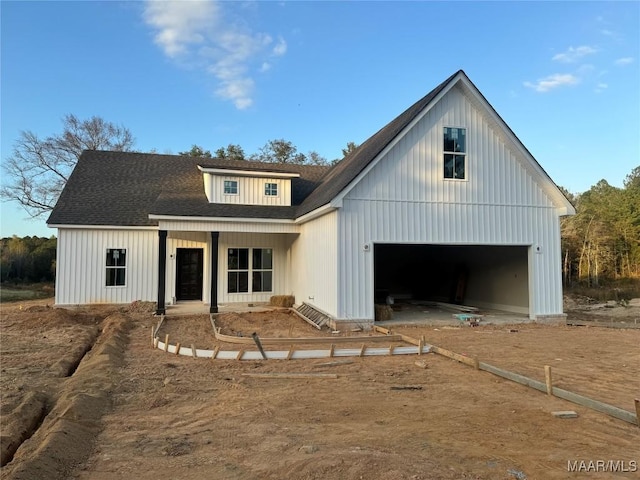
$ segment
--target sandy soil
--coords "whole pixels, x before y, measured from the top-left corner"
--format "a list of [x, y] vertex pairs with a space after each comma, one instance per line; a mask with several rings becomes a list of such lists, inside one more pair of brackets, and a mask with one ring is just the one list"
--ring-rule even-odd
[[[198, 479], [501, 479], [638, 478], [638, 473], [567, 472], [567, 461], [622, 461], [629, 471], [636, 461], [640, 469], [640, 428], [608, 416], [473, 369], [438, 355], [352, 358], [352, 362], [327, 367], [325, 359], [257, 362], [216, 361], [175, 356], [150, 347], [150, 329], [157, 321], [144, 304], [120, 308], [99, 307], [73, 312], [45, 308], [46, 302], [3, 308], [0, 317], [1, 332], [2, 448], [20, 436], [20, 425], [30, 436], [1, 471], [2, 478], [148, 479], [167, 478]], [[523, 324], [511, 326], [457, 327], [403, 327], [393, 331], [416, 337], [424, 335], [428, 342], [543, 381], [543, 365], [552, 365], [556, 385], [633, 412], [633, 397], [640, 397], [640, 330], [594, 327], [564, 327]], [[254, 330], [262, 336], [327, 336], [286, 313], [281, 313], [219, 318], [223, 333], [250, 335]], [[215, 342], [207, 316], [168, 318], [161, 330], [182, 343], [209, 349]], [[242, 375], [250, 372], [335, 373], [339, 378], [255, 378]], [[576, 410], [578, 419], [557, 419], [551, 411]]]

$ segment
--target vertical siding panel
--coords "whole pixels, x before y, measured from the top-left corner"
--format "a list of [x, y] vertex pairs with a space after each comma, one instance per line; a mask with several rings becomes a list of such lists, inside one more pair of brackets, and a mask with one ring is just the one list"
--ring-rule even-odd
[[[306, 223], [301, 226], [301, 234], [294, 238], [291, 247], [291, 259], [293, 267], [293, 278], [294, 292], [297, 303], [307, 302], [312, 304], [332, 315], [336, 316], [339, 302], [343, 301], [338, 295], [339, 288], [335, 281], [338, 277], [338, 264], [341, 269], [340, 278], [347, 278], [350, 266], [339, 260], [340, 250], [337, 244], [338, 217], [336, 212], [332, 212]], [[350, 233], [347, 228], [345, 235], [349, 237]]]
[[[491, 122], [455, 87], [396, 145], [344, 199], [343, 208], [338, 211], [340, 235], [339, 284], [344, 286], [339, 293], [339, 314], [346, 318], [372, 318], [373, 305], [372, 254], [369, 258], [361, 252], [364, 243], [388, 242], [521, 245], [547, 244], [544, 254], [532, 254], [530, 275], [535, 289], [541, 293], [532, 298], [531, 310], [540, 313], [561, 311], [561, 301], [558, 297], [556, 260], [549, 256], [558, 255], [554, 242], [559, 232], [547, 226], [555, 214], [550, 200], [523, 166], [518, 152], [512, 151]], [[461, 126], [467, 128], [467, 182], [443, 181], [442, 130], [443, 126]]]
[[[56, 295], [56, 304], [65, 305], [100, 303], [128, 303], [136, 300], [155, 301], [154, 294], [157, 287], [155, 271], [157, 267], [152, 254], [157, 251], [157, 246], [154, 247], [157, 237], [157, 232], [149, 230], [120, 230], [58, 229], [58, 236]], [[126, 280], [124, 287], [105, 287], [106, 257], [107, 248], [127, 248]]]

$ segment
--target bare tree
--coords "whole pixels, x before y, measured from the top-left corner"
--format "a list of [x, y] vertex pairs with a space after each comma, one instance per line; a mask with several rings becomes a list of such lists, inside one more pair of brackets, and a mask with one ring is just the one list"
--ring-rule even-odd
[[84, 150], [99, 150], [130, 151], [135, 141], [130, 131], [126, 128], [106, 121], [100, 117], [94, 116], [85, 120], [81, 120], [70, 113], [63, 118], [63, 132], [43, 139], [30, 131], [21, 131], [19, 139], [15, 142], [12, 155], [3, 162], [5, 178], [4, 185], [0, 191], [0, 196], [3, 201], [16, 201], [34, 218], [49, 212], [54, 206], [70, 174]]

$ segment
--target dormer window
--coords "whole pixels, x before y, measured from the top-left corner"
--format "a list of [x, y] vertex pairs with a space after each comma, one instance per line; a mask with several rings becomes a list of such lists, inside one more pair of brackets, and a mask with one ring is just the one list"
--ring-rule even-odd
[[292, 206], [291, 198], [292, 192], [297, 185], [291, 183], [300, 177], [300, 173], [291, 172], [279, 170], [279, 166], [274, 166], [275, 170], [265, 170], [263, 165], [260, 169], [250, 170], [223, 168], [199, 165], [198, 169], [202, 172], [204, 192], [209, 203], [241, 205], [261, 205], [273, 207], [284, 206], [288, 207]]
[[276, 183], [265, 183], [265, 196], [278, 196], [278, 184]]
[[225, 180], [224, 183], [224, 194], [227, 195], [238, 195], [238, 181], [236, 180]]

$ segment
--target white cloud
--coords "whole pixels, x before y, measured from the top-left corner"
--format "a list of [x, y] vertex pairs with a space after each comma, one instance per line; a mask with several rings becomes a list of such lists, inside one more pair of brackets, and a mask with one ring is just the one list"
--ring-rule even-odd
[[582, 57], [596, 53], [598, 51], [596, 48], [584, 45], [586, 46], [570, 47], [566, 52], [557, 54], [552, 57], [552, 61], [559, 61], [565, 63], [570, 63], [578, 61]]
[[252, 105], [255, 82], [252, 77], [252, 72], [263, 72], [271, 68], [271, 63], [266, 62], [266, 57], [285, 55], [287, 46], [285, 40], [280, 37], [275, 45], [272, 37], [264, 33], [254, 32], [239, 21], [233, 21], [223, 9], [233, 4], [223, 4], [212, 1], [159, 1], [147, 0], [143, 16], [145, 22], [155, 30], [154, 40], [170, 58], [190, 66], [200, 68], [215, 77], [218, 83], [215, 93], [219, 97], [233, 102], [237, 109], [245, 109]]
[[601, 82], [602, 83], [598, 83], [594, 91], [597, 93], [601, 93], [603, 91], [608, 88], [608, 84]]
[[553, 74], [537, 81], [534, 83], [528, 81], [523, 83], [525, 87], [531, 88], [538, 92], [544, 93], [556, 88], [563, 86], [570, 86], [579, 83], [580, 79], [572, 74]]
[[191, 44], [202, 44], [205, 40], [205, 35], [208, 29], [215, 24], [219, 12], [216, 4], [212, 2], [201, 2], [189, 1], [185, 2], [171, 1], [148, 1], [144, 13], [145, 22], [157, 30], [154, 40], [164, 51], [166, 55], [172, 58], [185, 53]]
[[624, 58], [620, 58], [615, 61], [614, 64], [618, 66], [625, 66], [630, 64], [634, 62], [634, 58], [632, 57], [622, 57]]
[[277, 56], [281, 56], [285, 54], [287, 50], [287, 45], [285, 41], [282, 37], [278, 37], [278, 42], [274, 47], [272, 51], [273, 55]]

